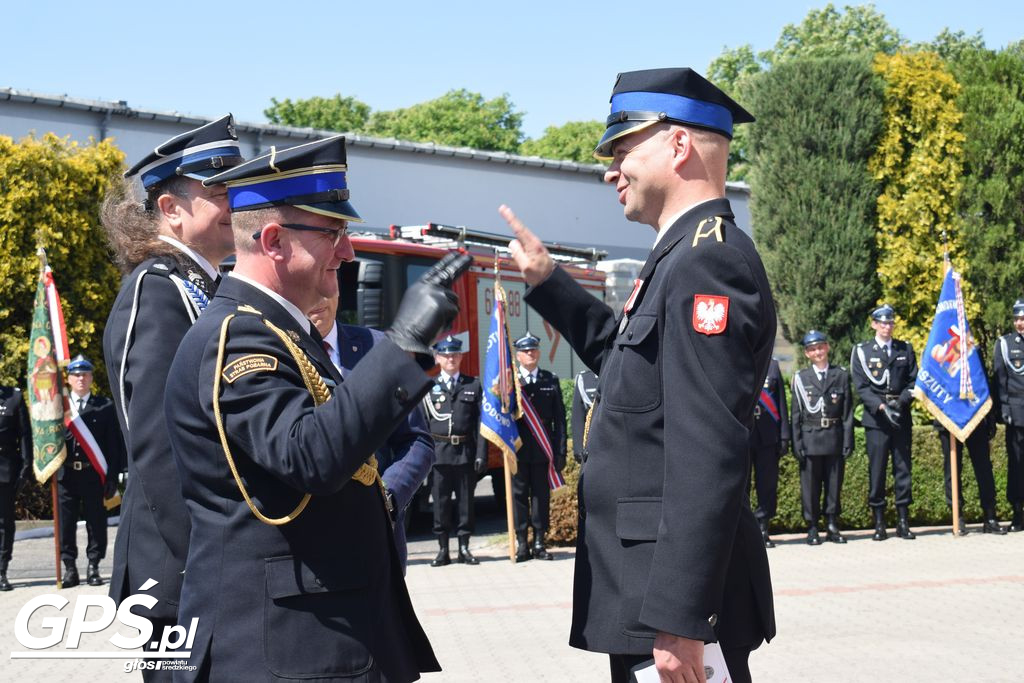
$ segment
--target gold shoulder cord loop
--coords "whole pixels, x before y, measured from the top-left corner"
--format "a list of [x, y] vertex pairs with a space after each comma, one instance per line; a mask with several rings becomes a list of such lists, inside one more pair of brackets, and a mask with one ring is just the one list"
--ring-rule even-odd
[[585, 418], [584, 431], [582, 438], [583, 440], [580, 452], [586, 448], [589, 442], [589, 434], [591, 425], [591, 421], [599, 398], [595, 398], [595, 400], [591, 405]]

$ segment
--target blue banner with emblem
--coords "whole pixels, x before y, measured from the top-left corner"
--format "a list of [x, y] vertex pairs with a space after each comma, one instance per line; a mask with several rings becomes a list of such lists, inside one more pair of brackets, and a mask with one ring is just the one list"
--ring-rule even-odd
[[515, 455], [521, 445], [516, 420], [522, 415], [517, 392], [518, 385], [513, 375], [511, 347], [505, 315], [505, 292], [496, 281], [494, 303], [489, 334], [487, 339], [482, 396], [480, 434], [502, 451], [506, 467], [512, 472], [516, 471], [517, 461]]
[[960, 441], [965, 441], [990, 410], [992, 403], [984, 368], [971, 334], [964, 308], [960, 276], [951, 267], [947, 267], [932, 327], [922, 355], [914, 391], [915, 397], [922, 401], [930, 413]]

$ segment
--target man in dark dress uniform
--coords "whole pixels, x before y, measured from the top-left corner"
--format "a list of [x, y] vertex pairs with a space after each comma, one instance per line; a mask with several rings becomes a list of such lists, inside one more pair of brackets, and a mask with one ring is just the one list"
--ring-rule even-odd
[[7, 569], [12, 557], [15, 532], [15, 503], [20, 482], [27, 481], [31, 474], [33, 455], [31, 429], [26, 404], [20, 389], [8, 386], [0, 386], [0, 591], [11, 591], [12, 587], [7, 577]]
[[800, 465], [800, 478], [803, 515], [808, 524], [807, 544], [821, 545], [818, 528], [821, 511], [822, 489], [826, 499], [827, 540], [841, 544], [846, 542], [840, 531], [841, 498], [845, 461], [852, 452], [854, 442], [852, 404], [849, 375], [845, 368], [829, 365], [830, 348], [826, 335], [812, 329], [803, 338], [804, 353], [812, 365], [794, 374], [792, 386], [792, 420], [794, 453]]
[[871, 312], [871, 325], [877, 334], [874, 339], [857, 344], [853, 350], [850, 363], [854, 390], [864, 406], [862, 418], [869, 461], [869, 505], [874, 514], [875, 526], [873, 540], [880, 541], [887, 539], [885, 520], [887, 467], [891, 453], [895, 503], [898, 515], [897, 536], [912, 541], [915, 537], [909, 526], [909, 507], [912, 502], [911, 483], [911, 460], [912, 422], [910, 407], [917, 371], [916, 357], [912, 346], [907, 342], [893, 338], [895, 310], [886, 303]]
[[[512, 479], [517, 546], [516, 561], [521, 562], [532, 558], [552, 561], [553, 557], [545, 548], [544, 539], [549, 523], [551, 485], [548, 480], [549, 460], [544, 448], [531, 431], [525, 417], [516, 422], [522, 445], [517, 453], [517, 471]], [[529, 332], [514, 342], [519, 369], [521, 389], [535, 409], [552, 451], [555, 469], [561, 472], [564, 467], [567, 449], [565, 410], [559, 379], [555, 374], [538, 367], [540, 339]], [[532, 552], [528, 543], [528, 527], [533, 529], [534, 534]]]
[[[135, 200], [131, 185], [119, 195], [112, 194], [104, 206], [104, 227], [127, 275], [106, 322], [103, 349], [112, 395], [127, 446], [128, 477], [115, 546], [110, 595], [118, 604], [151, 578], [158, 583], [146, 591], [159, 601], [150, 611], [137, 610], [152, 621], [156, 634], [177, 623], [178, 603], [188, 544], [189, 522], [162, 412], [164, 391], [170, 366], [180, 341], [215, 292], [219, 263], [234, 251], [224, 187], [204, 187], [201, 180], [242, 161], [231, 115], [170, 139], [130, 168], [125, 177], [140, 181], [146, 196], [141, 204]], [[170, 680], [169, 670], [143, 670], [145, 680]]]
[[614, 185], [627, 219], [653, 226], [659, 236], [621, 313], [597, 301], [555, 264], [539, 240], [505, 206], [500, 209], [518, 237], [509, 246], [530, 287], [526, 301], [560, 331], [599, 379], [579, 488], [579, 523], [570, 645], [609, 654], [613, 681], [627, 681], [630, 668], [652, 658], [662, 679], [701, 680], [704, 643], [720, 641], [732, 681], [749, 681], [748, 653], [775, 634], [772, 592], [766, 551], [746, 494], [750, 468], [748, 442], [754, 409], [769, 368], [777, 319], [765, 270], [750, 238], [737, 227], [724, 189], [732, 124], [753, 121], [752, 115], [691, 69], [658, 69], [620, 74], [613, 91], [607, 128], [596, 154], [612, 159], [604, 180]]
[[[71, 414], [81, 417], [83, 433], [80, 438], [70, 429], [65, 430], [67, 457], [57, 474], [59, 509], [61, 557], [65, 570], [62, 579], [62, 588], [77, 586], [80, 580], [76, 564], [78, 553], [76, 530], [80, 513], [86, 524], [88, 543], [86, 551], [88, 560], [87, 583], [91, 586], [102, 586], [98, 565], [107, 553], [107, 514], [103, 500], [112, 496], [116, 490], [118, 476], [122, 470], [124, 444], [112, 401], [108, 398], [97, 396], [91, 392], [94, 366], [85, 356], [78, 355], [67, 366]], [[106, 469], [105, 475], [97, 467]]]
[[[383, 482], [394, 513], [394, 532], [395, 542], [404, 573], [407, 563], [407, 546], [405, 521], [408, 508], [416, 493], [427, 478], [435, 459], [434, 446], [422, 411], [417, 409], [410, 412], [406, 421], [400, 424], [389, 436], [384, 446], [375, 453]], [[386, 337], [381, 331], [361, 326], [342, 324], [337, 320], [339, 297], [324, 297], [324, 300], [307, 314], [323, 338], [324, 348], [332, 362], [344, 378], [377, 343]]]
[[355, 257], [346, 233], [348, 221], [360, 219], [348, 199], [344, 137], [336, 136], [263, 155], [205, 181], [227, 184], [238, 263], [219, 288], [209, 307], [182, 340], [169, 375], [164, 412], [192, 526], [179, 619], [198, 624], [189, 662], [197, 671], [175, 673], [184, 680], [351, 680], [404, 682], [440, 668], [411, 606], [393, 538], [386, 493], [373, 455], [418, 404], [433, 382], [424, 370], [434, 365], [428, 344], [457, 314], [457, 299], [450, 284], [470, 264], [469, 256], [448, 255], [406, 291], [390, 329], [344, 378], [324, 350], [321, 337], [305, 315], [324, 298], [338, 295], [338, 265]]
[[1005, 433], [1007, 457], [1007, 484], [1006, 495], [1013, 509], [1010, 531], [1018, 532], [1024, 530], [1024, 299], [1017, 299], [1012, 308], [1014, 331], [1001, 337], [997, 342], [994, 354], [994, 368], [996, 392], [999, 401], [1001, 418], [1005, 426]]
[[[1008, 533], [1000, 524], [996, 514], [996, 490], [990, 454], [990, 442], [996, 427], [995, 415], [990, 412], [968, 437], [965, 442], [958, 441], [957, 450], [957, 467], [959, 499], [958, 531], [961, 536], [968, 533], [962, 509], [963, 505], [963, 489], [962, 482], [964, 449], [968, 451], [978, 487], [979, 500], [984, 516], [981, 532], [1001, 535]], [[943, 454], [944, 472], [944, 484], [946, 503], [952, 510], [952, 483], [950, 441], [950, 432], [937, 422], [932, 422], [938, 433]]]
[[769, 535], [769, 523], [776, 513], [779, 469], [779, 458], [789, 450], [790, 430], [790, 417], [787, 409], [785, 390], [778, 362], [772, 359], [754, 411], [754, 424], [750, 434], [749, 444], [752, 472], [758, 503], [754, 513], [759, 525], [765, 547], [770, 549], [775, 545]]
[[584, 437], [586, 430], [586, 419], [597, 393], [598, 379], [593, 371], [586, 369], [577, 374], [574, 384], [572, 414], [573, 454], [577, 463], [582, 463], [584, 448]]
[[450, 564], [449, 541], [452, 530], [452, 492], [456, 494], [458, 551], [457, 562], [473, 565], [480, 564], [469, 549], [469, 540], [474, 530], [474, 506], [473, 497], [477, 475], [483, 475], [487, 466], [487, 440], [479, 437], [481, 398], [481, 384], [477, 378], [461, 374], [460, 369], [463, 355], [461, 339], [449, 336], [435, 345], [435, 359], [441, 369], [430, 391], [422, 400], [423, 411], [428, 416], [429, 428], [435, 443], [436, 462], [432, 472], [433, 530], [439, 541], [439, 552], [430, 565], [436, 567]]

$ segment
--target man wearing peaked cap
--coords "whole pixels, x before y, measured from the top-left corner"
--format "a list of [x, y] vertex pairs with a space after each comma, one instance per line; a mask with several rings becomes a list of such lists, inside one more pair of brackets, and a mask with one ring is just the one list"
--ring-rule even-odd
[[[112, 187], [103, 205], [102, 217], [108, 240], [123, 272], [127, 274], [108, 317], [103, 340], [104, 357], [117, 416], [128, 447], [128, 482], [121, 508], [121, 520], [115, 544], [110, 596], [119, 604], [151, 578], [157, 583], [146, 592], [159, 600], [151, 610], [135, 609], [152, 620], [156, 634], [177, 623], [178, 603], [189, 538], [189, 522], [162, 412], [164, 389], [170, 365], [182, 337], [206, 307], [217, 286], [219, 263], [234, 251], [226, 191], [221, 185], [205, 187], [201, 181], [242, 161], [231, 114], [167, 140], [129, 169], [123, 182]], [[142, 670], [146, 681], [170, 680], [169, 670]]]
[[[463, 342], [450, 334], [434, 346], [435, 358], [440, 370], [429, 392], [421, 401], [435, 444], [436, 462], [432, 471], [433, 531], [439, 542], [439, 551], [430, 566], [436, 567], [450, 564], [449, 541], [454, 526], [458, 541], [457, 562], [472, 565], [480, 564], [469, 549], [469, 540], [475, 528], [474, 492], [477, 476], [485, 473], [487, 464], [487, 440], [479, 436], [482, 388], [478, 378], [463, 374], [460, 370], [463, 357]], [[457, 524], [453, 525], [451, 497], [454, 491], [457, 503]]]
[[771, 584], [762, 534], [746, 499], [749, 470], [748, 432], [770, 363], [777, 320], [765, 271], [751, 240], [737, 226], [724, 189], [733, 124], [753, 121], [751, 114], [688, 67], [621, 73], [615, 82], [606, 130], [594, 154], [612, 160], [604, 179], [614, 186], [627, 219], [653, 227], [656, 242], [622, 311], [600, 304], [556, 265], [541, 243], [505, 206], [500, 210], [517, 235], [510, 248], [529, 286], [527, 301], [564, 336], [599, 379], [582, 470], [571, 646], [609, 654], [612, 681], [628, 681], [630, 668], [653, 658], [663, 679], [703, 678], [703, 644], [719, 640], [733, 681], [749, 680], [748, 653], [775, 634]]
[[994, 365], [996, 392], [999, 400], [1001, 419], [1006, 426], [1005, 431], [1007, 458], [1007, 481], [1006, 496], [1012, 507], [1012, 520], [1009, 530], [1015, 532], [1024, 531], [1024, 299], [1018, 299], [1012, 306], [1013, 325], [1014, 331], [1000, 337], [996, 344], [994, 355]]
[[15, 504], [18, 491], [32, 476], [33, 444], [28, 409], [20, 388], [0, 384], [0, 592], [11, 591], [13, 587], [7, 577], [7, 570], [13, 554], [16, 515]]
[[893, 475], [893, 493], [898, 516], [897, 535], [907, 541], [916, 538], [909, 525], [909, 506], [912, 502], [911, 485], [911, 457], [912, 423], [910, 408], [917, 371], [916, 355], [910, 343], [894, 338], [895, 312], [891, 305], [882, 304], [871, 312], [871, 326], [876, 332], [874, 339], [859, 343], [854, 347], [851, 358], [851, 374], [854, 389], [864, 407], [862, 421], [869, 460], [869, 506], [874, 514], [875, 530], [872, 540], [881, 541], [887, 538], [885, 518], [887, 465], [891, 454]]
[[449, 254], [406, 291], [390, 328], [343, 378], [307, 315], [326, 298], [338, 295], [338, 266], [355, 256], [347, 234], [348, 221], [358, 218], [347, 191], [344, 138], [339, 136], [283, 150], [275, 150], [205, 181], [227, 185], [238, 262], [177, 352], [167, 384], [165, 412], [192, 526], [180, 611], [182, 623], [198, 623], [190, 661], [201, 681], [304, 679], [411, 681], [440, 668], [410, 602], [392, 532], [388, 498], [374, 456], [433, 384], [424, 370], [434, 365], [429, 345], [457, 314], [457, 299], [450, 286], [471, 262], [469, 256]]

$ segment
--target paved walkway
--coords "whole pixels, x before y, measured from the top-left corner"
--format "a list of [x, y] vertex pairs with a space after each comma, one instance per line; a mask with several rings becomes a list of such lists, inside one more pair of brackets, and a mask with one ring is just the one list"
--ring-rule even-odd
[[[1024, 673], [1024, 533], [995, 537], [978, 533], [955, 540], [946, 529], [924, 530], [915, 541], [872, 542], [865, 534], [851, 534], [847, 546], [806, 547], [799, 536], [781, 537], [779, 547], [769, 551], [774, 581], [779, 637], [751, 655], [755, 681], [823, 681], [827, 682], [968, 680], [1020, 682]], [[437, 545], [422, 530], [412, 537], [408, 581], [416, 608], [445, 672], [424, 677], [426, 681], [605, 681], [606, 657], [574, 650], [566, 645], [570, 614], [573, 551], [556, 549], [554, 562], [532, 561], [515, 566], [506, 560], [499, 518], [493, 511], [480, 522], [490, 534], [473, 539], [480, 566], [428, 567]], [[24, 650], [13, 638], [16, 613], [33, 596], [52, 592], [53, 539], [18, 540], [10, 574], [17, 590], [0, 594], [0, 681], [140, 680], [139, 673], [123, 674], [126, 659], [93, 661], [9, 660], [11, 650]], [[110, 650], [109, 632], [83, 636], [81, 649]], [[106, 588], [82, 587], [60, 593], [73, 599], [76, 594], [104, 594]], [[32, 631], [40, 636], [38, 613]], [[109, 559], [103, 564], [104, 576], [109, 576]], [[78, 544], [84, 548], [84, 530]]]

